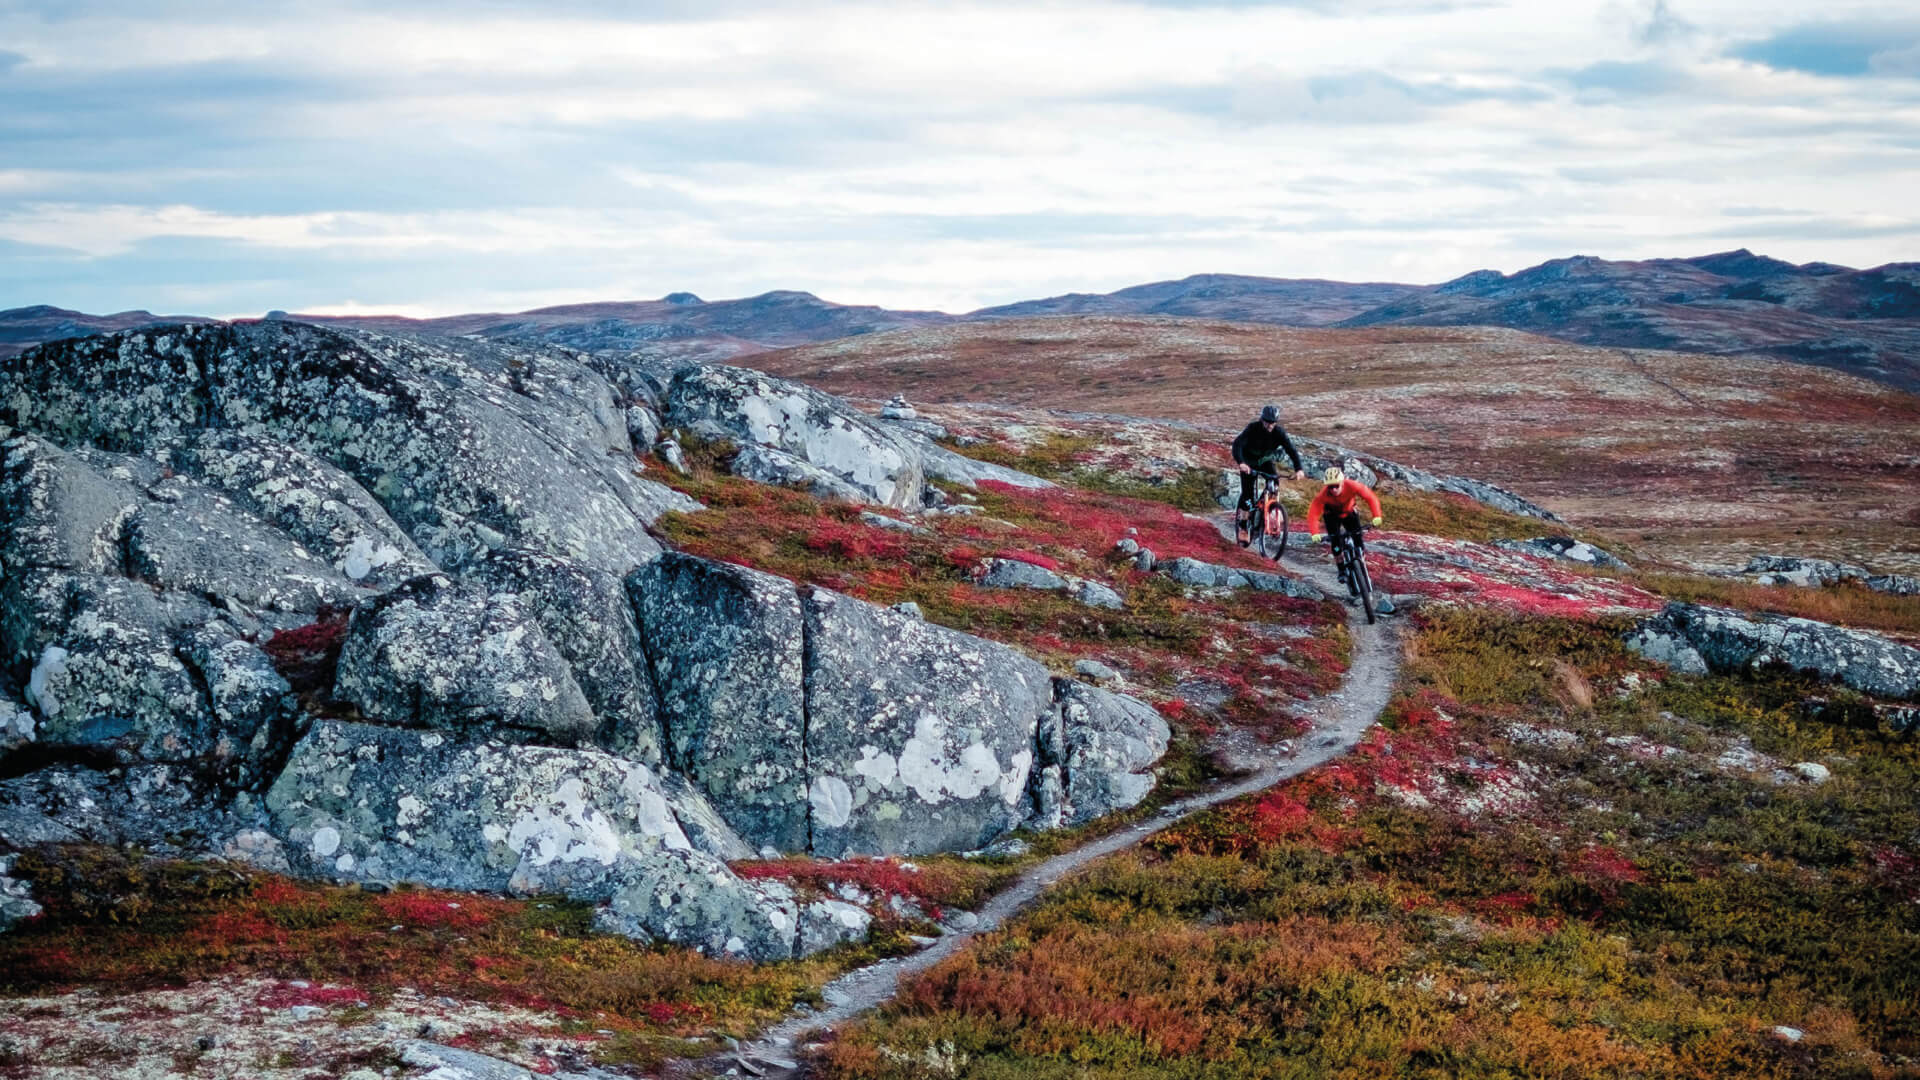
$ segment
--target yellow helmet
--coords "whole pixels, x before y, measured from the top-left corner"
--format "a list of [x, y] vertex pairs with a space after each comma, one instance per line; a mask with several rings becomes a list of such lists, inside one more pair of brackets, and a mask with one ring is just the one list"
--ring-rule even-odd
[[1342, 483], [1345, 479], [1345, 474], [1339, 466], [1330, 466], [1323, 471], [1323, 481], [1326, 486], [1333, 486]]

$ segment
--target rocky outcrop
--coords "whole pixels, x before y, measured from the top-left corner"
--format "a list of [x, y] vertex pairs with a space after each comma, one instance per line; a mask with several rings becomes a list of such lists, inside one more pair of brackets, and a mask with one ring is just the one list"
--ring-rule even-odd
[[0, 855], [0, 933], [10, 929], [17, 923], [35, 917], [41, 913], [41, 906], [32, 899], [29, 883], [11, 876], [17, 855]]
[[797, 488], [819, 497], [859, 503], [873, 501], [874, 491], [858, 485], [826, 469], [780, 449], [749, 443], [738, 450], [729, 467], [734, 475], [759, 483]]
[[628, 581], [652, 668], [669, 763], [709, 796], [750, 844], [790, 853], [807, 850], [807, 782], [805, 769], [804, 624], [798, 595], [792, 582], [753, 570], [670, 552], [637, 570]]
[[621, 932], [764, 960], [791, 958], [798, 943], [798, 908], [783, 886], [742, 881], [711, 853], [695, 850], [657, 778], [646, 766], [599, 752], [470, 742], [444, 734], [321, 720], [298, 746], [265, 802], [297, 870], [337, 880], [376, 882], [406, 881], [446, 888], [531, 894], [553, 892], [610, 902], [602, 922]]
[[1562, 560], [1578, 564], [1616, 570], [1629, 570], [1629, 564], [1608, 552], [1584, 542], [1565, 537], [1537, 537], [1524, 540], [1495, 540], [1492, 545], [1506, 550]]
[[1180, 557], [1158, 564], [1157, 569], [1180, 583], [1200, 587], [1251, 588], [1260, 591], [1280, 593], [1292, 597], [1318, 600], [1327, 598], [1323, 592], [1309, 583], [1281, 574], [1211, 564], [1188, 557]]
[[1864, 567], [1825, 560], [1763, 555], [1752, 557], [1742, 573], [1751, 576], [1755, 583], [1765, 585], [1791, 585], [1805, 587], [1823, 587], [1851, 581], [1875, 591], [1904, 596], [1920, 595], [1920, 578], [1894, 574], [1877, 574]]
[[52, 343], [0, 364], [0, 421], [69, 446], [88, 444], [119, 453], [153, 454], [175, 440], [213, 428], [271, 438], [334, 465], [376, 499], [430, 560], [450, 570], [498, 547], [515, 546], [564, 555], [619, 574], [659, 549], [643, 528], [665, 509], [688, 505], [684, 498], [635, 474], [620, 398], [605, 379], [561, 353], [456, 339], [409, 339], [272, 321], [241, 325], [187, 326]]
[[195, 675], [175, 650], [176, 615], [143, 586], [119, 578], [42, 572], [43, 589], [26, 606], [42, 617], [48, 640], [33, 657], [24, 695], [40, 716], [37, 738], [42, 747], [121, 749], [141, 760], [183, 762], [208, 756], [222, 738]]
[[632, 866], [596, 916], [596, 926], [602, 930], [697, 948], [710, 955], [731, 955], [760, 961], [793, 958], [799, 943], [800, 909], [792, 890], [778, 882], [742, 881], [719, 862], [693, 852], [670, 850]]
[[[9, 843], [135, 843], [175, 856], [221, 855], [260, 867], [339, 880], [566, 894], [603, 902], [602, 923], [641, 937], [759, 959], [786, 958], [860, 937], [868, 916], [852, 905], [736, 878], [721, 861], [768, 853], [907, 854], [983, 847], [1016, 828], [1082, 821], [1145, 796], [1166, 726], [1145, 704], [1054, 679], [1024, 653], [892, 610], [740, 567], [659, 551], [644, 526], [666, 508], [693, 504], [638, 477], [631, 438], [651, 434], [654, 402], [719, 423], [773, 421], [768, 438], [741, 447], [876, 501], [918, 506], [922, 487], [915, 445], [812, 391], [698, 368], [620, 388], [565, 354], [464, 342], [427, 342], [279, 323], [140, 332], [111, 342], [64, 342], [0, 365], [0, 756], [34, 768], [0, 780], [0, 834]], [[1121, 597], [1098, 583], [1061, 578], [1086, 603], [1117, 606]]]
[[622, 865], [666, 849], [693, 850], [664, 793], [647, 767], [595, 751], [478, 742], [449, 733], [320, 720], [298, 745], [266, 797], [266, 808], [296, 867], [328, 878], [376, 882], [409, 881], [449, 888], [530, 893], [550, 891], [582, 896], [609, 895]]
[[1158, 712], [1135, 699], [1072, 680], [1055, 679], [1054, 692], [1058, 707], [1057, 726], [1043, 731], [1040, 747], [1042, 760], [1060, 769], [1060, 824], [1072, 826], [1139, 803], [1156, 785], [1151, 767], [1164, 755], [1172, 731]]
[[515, 739], [573, 745], [594, 737], [599, 723], [570, 669], [513, 593], [490, 594], [458, 584], [442, 573], [421, 576], [355, 609], [340, 656], [333, 696], [357, 706], [362, 717], [377, 724], [495, 733]]
[[990, 557], [982, 560], [976, 571], [976, 581], [980, 586], [990, 588], [1022, 588], [1065, 593], [1086, 606], [1117, 610], [1124, 608], [1124, 598], [1110, 586], [1088, 579], [1057, 573], [1038, 564], [1015, 558]]
[[1052, 708], [1050, 679], [1040, 664], [1007, 647], [821, 589], [813, 589], [807, 598], [806, 752], [812, 852], [831, 857], [852, 854], [910, 854], [978, 848], [1023, 823], [1038, 724]]
[[346, 579], [365, 588], [387, 588], [435, 568], [384, 508], [347, 473], [322, 459], [294, 447], [241, 431], [211, 430], [165, 445], [160, 453], [168, 465], [227, 495], [257, 517], [280, 528], [306, 549], [326, 561]]
[[744, 447], [757, 444], [779, 454], [747, 454], [747, 463], [770, 469], [783, 461], [797, 461], [817, 469], [864, 496], [865, 501], [905, 509], [920, 506], [923, 477], [922, 456], [915, 442], [826, 394], [750, 370], [721, 366], [686, 368], [675, 375], [667, 393], [666, 425]]
[[657, 765], [663, 761], [658, 713], [634, 612], [621, 578], [561, 557], [517, 549], [504, 549], [490, 553], [470, 568], [468, 578], [493, 593], [515, 596], [520, 609], [533, 617], [550, 644], [567, 665], [599, 724], [595, 743], [644, 764]]
[[1710, 671], [1736, 672], [1781, 666], [1843, 684], [1867, 694], [1896, 699], [1920, 699], [1920, 650], [1902, 645], [1878, 635], [1799, 618], [1750, 614], [1700, 605], [1671, 603], [1657, 616], [1642, 623], [1627, 639], [1628, 646], [1644, 656], [1683, 671], [1699, 673]]
[[[1010, 648], [823, 589], [799, 590], [786, 579], [670, 552], [636, 572], [629, 581], [653, 663], [669, 760], [753, 846], [836, 857], [851, 854], [910, 854], [977, 848], [1033, 819], [1033, 767], [1046, 730], [1065, 785], [1077, 760], [1090, 778], [1111, 753], [1065, 754], [1084, 726], [1096, 731], [1113, 727], [1112, 713], [1074, 709], [1062, 725], [1060, 691], [1038, 664]], [[1108, 794], [1083, 797], [1080, 805], [1105, 807], [1144, 796], [1153, 781], [1128, 757], [1122, 770], [1138, 777], [1106, 784]], [[1130, 699], [1134, 726], [1154, 710]]]

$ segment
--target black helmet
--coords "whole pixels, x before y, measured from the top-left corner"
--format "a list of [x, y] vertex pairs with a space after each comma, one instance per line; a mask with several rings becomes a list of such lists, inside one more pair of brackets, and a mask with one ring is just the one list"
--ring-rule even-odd
[[1268, 404], [1261, 409], [1260, 420], [1263, 423], [1277, 423], [1279, 419], [1280, 413], [1278, 406], [1274, 404]]

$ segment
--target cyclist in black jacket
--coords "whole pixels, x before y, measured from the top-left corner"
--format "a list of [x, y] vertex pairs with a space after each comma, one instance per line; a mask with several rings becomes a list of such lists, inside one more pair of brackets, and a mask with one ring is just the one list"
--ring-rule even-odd
[[1240, 474], [1240, 495], [1236, 513], [1236, 538], [1241, 547], [1249, 544], [1248, 518], [1254, 498], [1257, 480], [1253, 470], [1267, 468], [1275, 463], [1283, 452], [1292, 463], [1294, 480], [1305, 479], [1301, 457], [1279, 424], [1279, 407], [1269, 403], [1262, 410], [1258, 419], [1247, 426], [1232, 443], [1231, 454]]

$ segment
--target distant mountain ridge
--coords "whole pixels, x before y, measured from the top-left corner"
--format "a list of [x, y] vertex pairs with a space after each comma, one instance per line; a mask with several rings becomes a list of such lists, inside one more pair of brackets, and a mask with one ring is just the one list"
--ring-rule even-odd
[[[1155, 315], [1286, 326], [1367, 327], [1401, 325], [1507, 327], [1588, 345], [1667, 349], [1714, 354], [1750, 353], [1838, 368], [1911, 390], [1920, 390], [1920, 263], [1898, 263], [1862, 270], [1821, 262], [1797, 265], [1741, 249], [1692, 258], [1619, 261], [1583, 256], [1556, 259], [1510, 274], [1483, 269], [1435, 286], [1208, 274], [1135, 286], [1103, 294], [1075, 293], [986, 308], [962, 315], [832, 303], [807, 292], [782, 290], [734, 300], [706, 301], [687, 291], [656, 300], [575, 304], [514, 313], [474, 313], [422, 320], [391, 316], [282, 316], [316, 324], [566, 346], [591, 351], [635, 351], [710, 361], [878, 332], [994, 319], [1059, 315]], [[0, 358], [17, 353], [37, 342], [171, 322], [214, 321], [194, 316], [154, 316], [144, 310], [100, 317], [42, 306], [0, 312]]]
[[1753, 353], [1843, 369], [1911, 389], [1920, 389], [1920, 263], [1899, 263], [1861, 271], [1828, 263], [1791, 264], [1741, 250], [1689, 259], [1662, 259], [1626, 262], [1583, 256], [1554, 260], [1508, 275], [1481, 270], [1335, 323], [1342, 327], [1405, 325], [1451, 326], [1490, 325], [1525, 330], [1583, 344], [1666, 349], [1714, 354]]
[[1425, 292], [1431, 287], [1388, 283], [1349, 283], [1315, 279], [1282, 279], [1222, 274], [1197, 274], [1183, 279], [1130, 287], [1106, 294], [1078, 293], [981, 309], [965, 318], [1016, 317], [1057, 314], [1149, 314], [1190, 316], [1230, 321], [1312, 326], [1334, 323], [1403, 298]]

